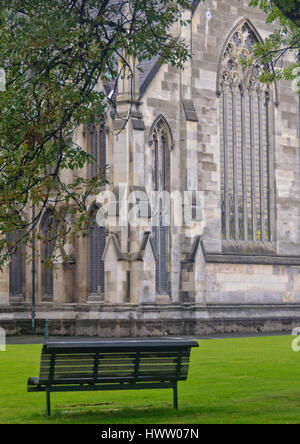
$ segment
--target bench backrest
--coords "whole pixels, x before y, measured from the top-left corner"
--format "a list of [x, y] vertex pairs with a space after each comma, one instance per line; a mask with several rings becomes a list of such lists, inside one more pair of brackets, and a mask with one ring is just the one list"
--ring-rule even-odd
[[43, 347], [40, 372], [40, 383], [47, 385], [81, 383], [95, 384], [100, 383], [133, 383], [151, 381], [176, 381], [187, 380], [191, 347], [197, 347], [198, 343], [189, 341], [126, 341], [122, 342], [90, 343], [49, 343]]

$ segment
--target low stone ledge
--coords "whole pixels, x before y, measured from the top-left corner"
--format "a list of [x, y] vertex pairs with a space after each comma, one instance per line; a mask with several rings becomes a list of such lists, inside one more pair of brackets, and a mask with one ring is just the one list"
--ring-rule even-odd
[[[59, 318], [53, 317], [53, 313], [44, 313], [37, 311], [36, 326], [36, 334], [43, 335], [45, 326], [45, 319], [49, 318], [49, 336], [84, 336], [110, 338], [127, 337], [182, 336], [192, 336], [227, 333], [284, 332], [292, 332], [293, 328], [300, 326], [300, 306], [283, 304], [279, 307], [275, 307], [270, 311], [270, 306], [239, 306], [212, 306], [206, 307], [202, 306], [181, 308], [177, 306], [169, 306], [162, 310], [152, 307], [142, 310], [116, 312], [96, 313], [94, 318], [94, 313], [80, 314], [76, 311], [70, 312]], [[0, 327], [4, 328], [8, 336], [19, 335], [30, 335], [32, 326], [29, 314], [24, 312], [24, 318], [19, 316], [0, 320]]]

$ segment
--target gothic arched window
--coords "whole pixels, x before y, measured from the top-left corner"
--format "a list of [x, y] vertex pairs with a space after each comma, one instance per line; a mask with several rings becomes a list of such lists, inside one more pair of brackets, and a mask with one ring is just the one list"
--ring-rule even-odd
[[[9, 270], [9, 295], [10, 299], [23, 299], [24, 297], [23, 291], [24, 287], [24, 281], [23, 283], [25, 273], [24, 272], [24, 248], [20, 243], [12, 253], [10, 257]], [[8, 235], [7, 238], [9, 246], [12, 247], [16, 244], [21, 237], [21, 232], [15, 232], [15, 233]]]
[[104, 293], [105, 289], [105, 276], [104, 263], [103, 259], [102, 259], [106, 244], [106, 228], [99, 226], [96, 219], [98, 208], [94, 207], [91, 214], [91, 219], [89, 227], [88, 237], [89, 271], [89, 293], [98, 295]]
[[260, 40], [253, 28], [247, 20], [236, 27], [228, 40], [220, 63], [218, 85], [221, 98], [220, 102], [221, 126], [221, 192], [222, 214], [222, 238], [226, 240], [260, 242], [271, 242], [270, 170], [270, 132], [269, 128], [270, 100], [270, 87], [259, 81], [260, 73], [267, 67], [256, 65], [249, 67], [242, 63], [242, 59], [246, 60], [250, 58], [251, 48]]
[[91, 129], [91, 154], [95, 160], [92, 164], [91, 170], [92, 177], [99, 176], [101, 175], [105, 177], [107, 164], [106, 154], [107, 142], [106, 143], [107, 132], [104, 118], [100, 120], [100, 124], [93, 125]]
[[152, 190], [157, 193], [158, 197], [155, 210], [157, 213], [154, 219], [155, 222], [152, 230], [153, 242], [158, 257], [156, 269], [156, 290], [158, 294], [169, 294], [169, 274], [168, 269], [170, 244], [169, 237], [169, 227], [166, 222], [169, 217], [165, 217], [165, 213], [170, 209], [166, 207], [166, 202], [164, 198], [164, 192], [169, 191], [170, 159], [170, 136], [168, 126], [163, 118], [159, 118], [153, 128], [152, 133]]
[[53, 301], [53, 271], [50, 263], [53, 258], [56, 242], [57, 222], [53, 213], [52, 209], [47, 209], [43, 217], [41, 224], [41, 229], [42, 243], [41, 254], [42, 268], [41, 272], [42, 290], [42, 300]]

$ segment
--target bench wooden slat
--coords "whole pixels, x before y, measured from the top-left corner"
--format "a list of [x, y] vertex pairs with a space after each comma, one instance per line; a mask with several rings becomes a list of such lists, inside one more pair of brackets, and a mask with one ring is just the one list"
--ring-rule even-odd
[[[70, 366], [70, 367], [75, 365], [80, 366], [93, 366], [95, 361], [96, 360], [88, 360], [80, 361], [75, 360], [71, 361], [56, 361], [55, 366]], [[48, 369], [46, 368], [50, 368], [50, 362], [41, 362], [41, 368]]]
[[[179, 353], [178, 351], [168, 352], [162, 351], [162, 352], [159, 351], [155, 352], [140, 352], [140, 358], [176, 358]], [[82, 355], [76, 354], [67, 354], [69, 355], [61, 354], [55, 354], [56, 361], [65, 360], [79, 360], [94, 359], [96, 354], [83, 354]], [[99, 353], [100, 360], [111, 359], [122, 359], [126, 358], [133, 359], [136, 357], [136, 353]], [[51, 354], [42, 354], [42, 361], [51, 361]], [[180, 353], [182, 357], [189, 357], [191, 353], [184, 351]]]
[[[58, 361], [65, 360], [63, 361], [68, 361], [77, 360], [75, 361], [94, 360], [95, 358], [95, 354], [81, 355], [74, 355], [70, 354], [72, 355], [55, 355], [55, 360]], [[41, 363], [42, 362], [46, 363], [51, 361], [51, 355], [49, 354], [45, 355], [42, 355], [41, 359]]]
[[76, 365], [72, 366], [62, 367], [56, 366], [55, 369], [55, 373], [58, 372], [77, 372], [75, 371], [84, 372], [89, 372], [93, 373], [94, 369], [94, 366], [75, 366]]
[[56, 372], [53, 381], [55, 381], [64, 378], [75, 379], [88, 378], [93, 379], [93, 373], [91, 372], [73, 372], [75, 373], [64, 372], [62, 373], [58, 372], [57, 374]]
[[[135, 375], [134, 370], [128, 370], [109, 372], [102, 371], [97, 374], [97, 379], [100, 379], [110, 377], [112, 380], [113, 378], [130, 377], [135, 379], [138, 381], [140, 377], [147, 376], [152, 377], [156, 380], [160, 380], [163, 376], [163, 379], [169, 379], [177, 375], [179, 376], [183, 376], [187, 374], [187, 370], [183, 369], [178, 375], [176, 369], [171, 370], [150, 370], [144, 369], [141, 371], [139, 371], [138, 376]], [[81, 378], [93, 378], [93, 372], [81, 372], [55, 372], [53, 382], [59, 379], [64, 378], [76, 379]], [[48, 382], [49, 379], [47, 374], [43, 374], [39, 377], [41, 381]]]
[[[84, 373], [89, 372], [94, 372], [94, 366], [79, 366], [74, 365], [72, 366], [67, 366], [63, 367], [57, 366], [55, 368], [55, 375], [57, 372], [64, 373], [72, 373], [80, 371]], [[177, 363], [167, 364], [154, 364], [152, 365], [141, 363], [139, 367], [139, 371], [145, 370], [161, 371], [159, 370], [168, 371], [168, 370], [172, 371], [177, 369]], [[135, 371], [135, 364], [125, 365], [103, 366], [100, 364], [98, 368], [98, 373], [103, 372], [127, 371]], [[50, 368], [41, 368], [41, 374], [44, 375], [49, 374]], [[180, 366], [180, 372], [188, 368], [188, 364], [184, 364]]]
[[[72, 367], [73, 366], [93, 366], [96, 359], [91, 359], [89, 360], [56, 360], [55, 366], [58, 367], [64, 366], [64, 367], [68, 366]], [[164, 358], [160, 359], [146, 358], [140, 358], [140, 365], [147, 364], [175, 364], [178, 360], [178, 356], [173, 358]], [[110, 365], [127, 365], [135, 363], [135, 359], [101, 360], [99, 361], [99, 365], [103, 366]], [[41, 368], [46, 369], [50, 368], [50, 361], [42, 361], [41, 364]], [[189, 364], [189, 358], [183, 358], [181, 361], [182, 364]]]
[[[166, 365], [161, 365], [157, 364], [153, 365], [146, 365], [142, 364], [139, 368], [139, 371], [147, 370], [151, 370], [155, 371], [164, 370], [168, 371], [168, 370], [172, 371], [173, 369], [175, 370], [177, 369], [177, 365], [176, 364]], [[180, 371], [182, 371], [188, 368], [188, 366], [186, 365], [181, 365], [180, 367]]]
[[[177, 363], [178, 359], [177, 355], [176, 357], [172, 358], [159, 358], [155, 359], [151, 358], [141, 358], [140, 363], [150, 364], [161, 363], [166, 363], [164, 364], [173, 363]], [[189, 358], [182, 358], [181, 361], [183, 363], [189, 363]]]
[[[140, 371], [143, 369], [151, 370], [155, 371], [164, 370], [168, 370], [172, 371], [174, 368], [176, 371], [176, 364], [164, 365], [157, 364], [153, 365], [148, 365], [140, 364], [138, 371]], [[103, 371], [108, 372], [108, 371], [112, 372], [122, 370], [130, 369], [134, 370], [136, 368], [133, 366], [103, 366], [99, 365], [98, 373]]]
[[[79, 374], [77, 373], [88, 375], [86, 374], [94, 375], [94, 365], [85, 366], [77, 365], [73, 365], [71, 366], [55, 366], [54, 373], [54, 379], [58, 377], [69, 375]], [[168, 372], [172, 373], [177, 371], [177, 363], [168, 363], [170, 364], [160, 363], [150, 364], [141, 362], [139, 366], [138, 373], [139, 374], [144, 371], [153, 372], [154, 375], [158, 372]], [[117, 373], [122, 373], [124, 372], [133, 374], [135, 370], [135, 366], [134, 363], [126, 364], [121, 363], [117, 365], [108, 366], [99, 364], [97, 375], [105, 374], [111, 374], [112, 376]], [[40, 376], [43, 380], [50, 379], [50, 367], [41, 367]], [[178, 373], [181, 374], [188, 371], [188, 364], [182, 363], [179, 368]]]
[[160, 358], [169, 357], [173, 358], [178, 357], [179, 353], [180, 353], [180, 356], [185, 357], [189, 357], [190, 355], [190, 353], [185, 351], [184, 352], [156, 352], [158, 353], [150, 352], [141, 352], [140, 357], [143, 358]]
[[[94, 371], [94, 365], [78, 365], [74, 362], [73, 366], [55, 366], [55, 371], [73, 372], [76, 371]], [[148, 362], [146, 363], [141, 362], [139, 368], [140, 369], [145, 368], [150, 369], [154, 369], [154, 370], [162, 368], [163, 369], [172, 369], [177, 367], [177, 363], [166, 363], [168, 364], [158, 362], [153, 364]], [[98, 369], [102, 371], [110, 371], [126, 369], [133, 369], [134, 371], [135, 366], [133, 362], [129, 364], [120, 363], [119, 365], [104, 365], [100, 364]], [[41, 373], [45, 374], [49, 373], [51, 367], [41, 367]], [[188, 367], [188, 364], [182, 363], [180, 368]]]
[[[183, 376], [170, 378], [165, 378], [162, 376], [159, 378], [155, 378], [148, 376], [141, 376], [137, 382], [132, 376], [126, 377], [122, 376], [120, 377], [116, 377], [112, 378], [111, 376], [98, 378], [95, 381], [94, 378], [89, 377], [79, 378], [80, 379], [72, 378], [60, 378], [55, 380], [52, 385], [53, 387], [62, 385], [67, 384], [82, 386], [86, 385], [91, 386], [99, 384], [108, 384], [106, 383], [115, 384], [116, 391], [121, 384], [130, 384], [135, 383], [137, 384], [143, 382], [162, 382], [181, 381], [185, 381], [188, 377], [185, 375], [181, 375]], [[41, 381], [40, 380], [41, 384], [46, 384], [48, 381]]]
[[55, 343], [49, 342], [44, 346], [43, 351], [45, 353], [66, 354], [103, 352], [104, 353], [114, 353], [118, 352], [122, 353], [127, 352], [145, 352], [143, 351], [151, 352], [164, 351], [168, 352], [173, 351], [188, 350], [192, 347], [199, 346], [195, 341], [185, 340], [162, 339], [156, 340], [157, 339], [150, 340], [145, 340], [110, 341], [72, 342], [63, 342]]
[[[133, 363], [132, 365], [128, 365], [110, 366], [103, 366], [105, 367], [99, 366], [98, 368], [98, 372], [103, 371], [107, 371], [105, 372], [112, 371], [110, 372], [119, 371], [134, 371], [135, 367]], [[92, 372], [94, 371], [94, 367], [87, 367], [73, 366], [71, 367], [57, 367], [55, 368], [55, 372], [61, 372], [59, 373], [66, 372], [74, 372], [79, 371], [86, 372], [88, 371]]]
[[[116, 380], [134, 380], [137, 382], [146, 377], [152, 381], [160, 381], [165, 380], [167, 381], [176, 378], [176, 371], [170, 372], [163, 372], [159, 371], [155, 372], [145, 372], [147, 371], [139, 373], [138, 377], [135, 377], [134, 372], [115, 372], [114, 374], [108, 373], [98, 374], [96, 381], [103, 381], [107, 379], [111, 381]], [[66, 379], [76, 381], [80, 384], [80, 380], [88, 379], [94, 381], [91, 373], [59, 373], [54, 375], [53, 384], [57, 383], [61, 379], [65, 380]], [[47, 379], [41, 379], [41, 381], [47, 382]], [[183, 377], [184, 375], [180, 375]]]

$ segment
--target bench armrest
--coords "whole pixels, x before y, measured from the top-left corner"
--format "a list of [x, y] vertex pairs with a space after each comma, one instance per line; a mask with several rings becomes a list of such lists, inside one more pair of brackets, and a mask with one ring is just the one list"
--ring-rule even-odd
[[35, 377], [30, 377], [27, 382], [27, 390], [28, 392], [45, 391], [45, 388], [44, 388], [40, 385], [39, 378]]

